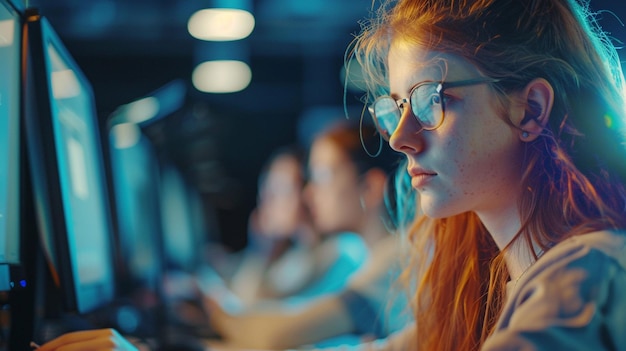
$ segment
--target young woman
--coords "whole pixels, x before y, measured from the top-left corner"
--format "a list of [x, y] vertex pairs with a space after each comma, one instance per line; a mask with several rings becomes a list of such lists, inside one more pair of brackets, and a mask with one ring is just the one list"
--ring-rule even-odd
[[626, 194], [626, 155], [623, 136], [625, 112], [623, 77], [615, 51], [594, 20], [585, 2], [570, 0], [520, 0], [432, 1], [402, 0], [384, 6], [358, 37], [354, 50], [370, 80], [370, 109], [382, 135], [394, 149], [405, 154], [412, 187], [419, 192], [419, 208], [424, 215], [412, 229], [410, 241], [414, 246], [415, 262], [407, 268], [417, 285], [413, 299], [416, 325], [405, 332], [402, 349], [437, 350], [539, 350], [556, 349], [579, 350], [626, 349]]

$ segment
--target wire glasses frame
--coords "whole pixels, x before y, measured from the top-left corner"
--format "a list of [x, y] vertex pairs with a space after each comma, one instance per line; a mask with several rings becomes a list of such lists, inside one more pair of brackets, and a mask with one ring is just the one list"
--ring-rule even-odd
[[414, 115], [422, 130], [432, 130], [436, 129], [443, 123], [445, 112], [445, 102], [444, 91], [449, 88], [462, 87], [481, 84], [495, 83], [500, 80], [486, 77], [481, 77], [472, 79], [453, 82], [430, 81], [419, 83], [412, 88], [409, 94], [409, 99], [403, 98], [397, 100], [387, 95], [378, 97], [368, 109], [381, 136], [388, 141], [397, 128], [403, 112], [406, 103], [410, 104], [412, 114]]

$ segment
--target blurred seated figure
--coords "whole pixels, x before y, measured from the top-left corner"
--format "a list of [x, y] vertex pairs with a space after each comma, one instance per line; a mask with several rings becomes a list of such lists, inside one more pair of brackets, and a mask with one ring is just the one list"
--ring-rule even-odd
[[[278, 150], [271, 156], [262, 170], [259, 179], [257, 206], [250, 215], [249, 224], [248, 248], [244, 251], [242, 260], [230, 281], [231, 290], [248, 306], [261, 299], [270, 299], [283, 297], [299, 292], [313, 277], [314, 263], [311, 250], [319, 241], [311, 226], [309, 216], [302, 202], [302, 189], [304, 184], [303, 157], [302, 153], [297, 147], [285, 147]], [[280, 279], [287, 276], [291, 279]]]
[[268, 309], [230, 313], [222, 308], [215, 300], [207, 299], [206, 303], [212, 325], [230, 347], [238, 347], [258, 349], [279, 349], [311, 344], [321, 346], [343, 344], [356, 344], [369, 339], [382, 338], [402, 328], [411, 319], [405, 295], [398, 291], [394, 292], [392, 288], [399, 272], [399, 239], [390, 233], [394, 228], [385, 204], [386, 194], [393, 192], [391, 172], [397, 165], [399, 157], [385, 147], [376, 158], [364, 150], [376, 151], [380, 144], [374, 127], [353, 125], [346, 122], [334, 126], [317, 136], [312, 145], [308, 159], [309, 181], [305, 189], [306, 198], [316, 229], [325, 234], [344, 232], [358, 233], [370, 248], [370, 256], [366, 265], [349, 279], [346, 286], [334, 293], [325, 294], [305, 304], [290, 304], [291, 297]]
[[296, 147], [288, 146], [279, 149], [269, 158], [260, 175], [257, 205], [249, 217], [249, 245], [235, 262], [231, 259], [226, 262], [237, 267], [231, 277], [216, 273], [211, 267], [203, 267], [198, 277], [199, 288], [224, 308], [234, 312], [249, 308], [261, 308], [276, 303], [283, 304], [288, 297], [292, 303], [300, 303], [323, 294], [336, 292], [343, 288], [351, 275], [359, 269], [367, 259], [368, 249], [364, 241], [359, 235], [349, 232], [333, 232], [320, 237], [312, 227], [310, 215], [304, 204], [303, 195], [304, 182], [303, 153]]

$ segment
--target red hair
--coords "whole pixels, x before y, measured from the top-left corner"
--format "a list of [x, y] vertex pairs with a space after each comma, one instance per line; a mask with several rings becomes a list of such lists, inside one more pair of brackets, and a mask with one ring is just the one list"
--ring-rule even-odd
[[[387, 91], [386, 56], [392, 38], [400, 38], [406, 43], [460, 56], [472, 64], [485, 76], [500, 79], [494, 86], [494, 92], [503, 107], [510, 102], [510, 93], [522, 90], [533, 78], [542, 77], [554, 87], [555, 95], [549, 123], [540, 137], [526, 145], [519, 211], [522, 227], [509, 246], [518, 240], [536, 243], [545, 251], [568, 237], [603, 229], [626, 228], [626, 153], [623, 136], [624, 100], [623, 78], [616, 52], [584, 6], [574, 0], [402, 0], [382, 6], [375, 19], [365, 24], [355, 43], [353, 53], [362, 65], [369, 84], [367, 101]], [[478, 350], [492, 332], [503, 305], [506, 283], [510, 278], [503, 259], [506, 248], [499, 250], [477, 216], [471, 212], [441, 219], [419, 218], [411, 228], [408, 237], [413, 249], [413, 257], [403, 276], [408, 285], [416, 284], [414, 304], [419, 348], [426, 350]]]

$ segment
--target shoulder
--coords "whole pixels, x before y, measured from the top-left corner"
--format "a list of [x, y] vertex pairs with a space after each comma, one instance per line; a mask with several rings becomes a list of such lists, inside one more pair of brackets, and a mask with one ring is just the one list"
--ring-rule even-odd
[[622, 232], [602, 231], [569, 238], [546, 252], [527, 272], [517, 283], [513, 282], [495, 330], [487, 345], [532, 345], [538, 349], [562, 346], [574, 342], [582, 349], [603, 349], [612, 345], [626, 345], [626, 336], [622, 329], [626, 312], [626, 234]]
[[361, 258], [369, 252], [369, 250], [364, 240], [358, 234], [350, 232], [342, 232], [325, 239], [320, 245], [319, 250], [327, 254], [332, 253], [336, 256], [352, 256]]
[[376, 242], [370, 252], [370, 256], [363, 269], [353, 276], [350, 282], [350, 286], [357, 290], [366, 290], [375, 288], [376, 285], [382, 285], [388, 290], [393, 284], [402, 269], [400, 265], [401, 261], [401, 250], [399, 246], [398, 238], [390, 235]]
[[365, 245], [365, 243], [363, 239], [359, 234], [352, 232], [340, 232], [342, 233], [335, 234], [333, 238], [334, 238], [334, 241], [340, 245]]
[[511, 293], [525, 295], [523, 290], [533, 290], [538, 287], [548, 285], [553, 286], [557, 283], [580, 286], [601, 284], [619, 276], [626, 274], [626, 232], [600, 231], [569, 238], [555, 246], [544, 254], [528, 271], [516, 284]]
[[363, 267], [369, 257], [369, 250], [363, 239], [357, 234], [350, 232], [341, 232], [325, 238], [312, 250], [312, 258], [315, 263], [315, 275], [325, 274], [331, 269], [342, 271], [346, 269], [353, 272]]
[[626, 267], [626, 257], [624, 254], [626, 251], [626, 231], [599, 231], [586, 234], [574, 236], [558, 244], [546, 253], [544, 265], [552, 261], [557, 261], [565, 259], [575, 260], [583, 258], [593, 252], [597, 252], [608, 259], [614, 260], [616, 264], [624, 268]]

